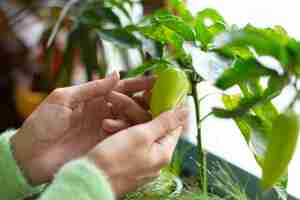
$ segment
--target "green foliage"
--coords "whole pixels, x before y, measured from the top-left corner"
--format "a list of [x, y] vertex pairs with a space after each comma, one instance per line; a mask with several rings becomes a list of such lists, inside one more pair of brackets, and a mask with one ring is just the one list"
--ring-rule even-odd
[[170, 29], [164, 25], [154, 22], [149, 25], [140, 27], [139, 28], [139, 32], [143, 34], [146, 37], [155, 41], [162, 43], [164, 45], [168, 45], [166, 44], [172, 45], [177, 49], [181, 49], [184, 41], [183, 37], [182, 37], [176, 32]]
[[154, 17], [153, 21], [166, 27], [175, 32], [179, 35], [186, 41], [194, 41], [195, 35], [194, 31], [191, 26], [190, 26], [183, 21], [183, 20], [178, 17], [174, 16], [170, 14], [167, 14], [163, 15], [159, 15]]
[[218, 34], [226, 30], [226, 26], [225, 22], [223, 18], [216, 10], [209, 8], [208, 8], [199, 12], [196, 17], [195, 27], [197, 40], [200, 41], [203, 48], [206, 49], [209, 43], [211, 43], [214, 37]]
[[64, 60], [62, 64], [56, 77], [54, 83], [56, 87], [62, 87], [67, 86], [71, 84], [71, 75], [73, 71], [73, 64], [75, 52], [75, 48], [78, 47], [78, 44], [80, 40], [80, 30], [79, 28], [75, 28], [69, 33], [66, 46], [64, 50], [64, 54], [63, 56]]
[[214, 178], [213, 182], [213, 186], [222, 193], [224, 194], [224, 199], [241, 200], [248, 200], [249, 198], [246, 193], [246, 185], [242, 185], [230, 167], [225, 163], [216, 163], [216, 168], [214, 172], [210, 172], [210, 175]]
[[131, 193], [128, 193], [124, 199], [125, 200], [165, 200], [169, 198], [176, 189], [177, 185], [175, 180], [176, 176], [169, 171], [167, 170], [162, 170], [160, 175], [158, 178], [151, 182], [141, 187], [136, 191]]
[[[82, 30], [81, 35], [80, 41], [81, 59], [83, 63], [86, 67], [86, 73], [89, 81], [92, 80], [92, 76], [95, 71], [98, 72], [97, 68], [98, 69], [99, 68], [98, 64], [97, 53], [97, 41], [98, 39], [96, 35], [94, 34], [89, 34], [88, 30], [86, 28], [85, 30], [87, 31]], [[104, 73], [100, 74], [99, 73], [100, 77], [104, 77]]]
[[[276, 182], [280, 180], [280, 178], [286, 174], [287, 170], [288, 164], [292, 158], [293, 154], [295, 150], [299, 134], [299, 122], [298, 115], [291, 110], [288, 110], [281, 114], [274, 120], [272, 130], [267, 148], [263, 162], [262, 169], [263, 169], [262, 186], [265, 189], [270, 189]], [[274, 163], [277, 162], [276, 168], [274, 168]], [[282, 136], [285, 132], [284, 137]]]
[[[73, 48], [79, 45], [82, 52], [82, 60], [86, 67], [89, 79], [94, 70], [99, 67], [96, 59], [97, 51], [95, 44], [101, 40], [106, 40], [120, 48], [138, 48], [143, 57], [143, 64], [138, 67], [127, 72], [127, 77], [132, 77], [159, 70], [165, 67], [174, 66], [182, 69], [192, 83], [192, 95], [198, 103], [198, 96], [197, 84], [202, 81], [204, 76], [195, 69], [208, 66], [194, 66], [192, 58], [186, 51], [184, 47], [185, 42], [191, 44], [198, 48], [203, 53], [214, 53], [219, 58], [221, 57], [229, 67], [219, 74], [214, 84], [219, 89], [226, 93], [228, 89], [234, 86], [239, 87], [240, 93], [233, 95], [226, 95], [222, 98], [225, 108], [214, 108], [212, 112], [216, 117], [233, 119], [237, 125], [249, 147], [263, 171], [263, 184], [265, 188], [269, 188], [286, 175], [286, 169], [292, 157], [297, 142], [298, 128], [294, 125], [298, 119], [295, 114], [293, 119], [286, 118], [287, 123], [282, 123], [282, 119], [288, 113], [279, 113], [272, 101], [276, 97], [281, 94], [283, 89], [292, 85], [297, 95], [291, 100], [288, 110], [293, 110], [295, 104], [300, 96], [300, 89], [297, 83], [300, 73], [300, 42], [289, 36], [285, 30], [279, 26], [271, 28], [260, 28], [250, 25], [240, 28], [236, 26], [230, 26], [218, 12], [211, 8], [204, 9], [193, 16], [189, 11], [183, 0], [171, 0], [171, 9], [167, 11], [162, 10], [158, 11], [135, 24], [132, 23], [124, 27], [121, 23], [120, 16], [117, 15], [116, 8], [120, 11], [130, 20], [130, 14], [126, 5], [132, 5], [132, 1], [110, 0], [105, 1], [94, 0], [86, 2], [80, 11], [74, 18], [74, 26], [68, 38], [69, 42], [65, 50], [65, 60], [58, 78], [64, 85], [69, 84], [69, 79], [64, 76], [71, 72]], [[205, 155], [202, 145], [201, 123], [199, 105], [196, 103], [197, 130], [198, 134], [199, 162], [201, 166], [201, 176], [203, 193], [202, 197], [208, 197], [206, 185]], [[276, 60], [280, 65], [276, 68], [261, 62], [260, 56], [267, 56]], [[151, 57], [144, 49], [149, 43], [155, 47], [156, 55]], [[278, 171], [271, 169], [267, 166], [278, 166]], [[263, 79], [267, 79], [267, 83], [264, 87], [261, 83]], [[274, 159], [274, 155], [281, 155], [280, 160]], [[286, 129], [286, 135], [279, 134]], [[277, 127], [280, 123], [283, 127]]]
[[121, 25], [120, 19], [119, 18], [112, 9], [111, 7], [107, 7], [102, 3], [97, 2], [93, 2], [93, 3], [87, 5], [86, 8], [84, 8], [78, 19], [81, 22], [79, 23], [85, 24], [92, 27], [101, 27], [101, 24], [107, 22], [109, 22], [119, 26]]
[[193, 23], [194, 19], [194, 18], [191, 13], [188, 9], [185, 3], [181, 0], [170, 0], [170, 3], [174, 12], [178, 13], [179, 15], [186, 23], [191, 24]]
[[296, 40], [288, 36], [286, 32], [283, 28], [279, 26], [275, 26], [274, 28], [257, 28], [251, 25], [248, 25], [242, 29], [234, 30], [227, 30], [225, 34], [227, 41], [223, 44], [219, 44], [220, 46], [215, 47], [214, 50], [223, 55], [229, 57], [233, 58], [237, 56], [240, 57], [248, 56], [255, 57], [250, 50], [250, 47], [254, 49], [258, 55], [265, 55], [273, 57], [277, 59], [280, 64], [284, 67], [284, 70], [294, 70], [294, 67], [291, 65], [298, 65], [299, 59], [298, 61], [299, 50], [296, 54], [295, 49], [291, 51], [290, 46], [296, 47], [300, 44]]
[[128, 71], [126, 77], [128, 78], [137, 76], [145, 74], [146, 72], [158, 70], [156, 69], [161, 68], [159, 69], [163, 68], [164, 69], [168, 67], [171, 64], [168, 61], [160, 59], [159, 60], [155, 59], [152, 60], [148, 62], [145, 62], [145, 63], [135, 68]]
[[227, 89], [232, 86], [237, 85], [248, 80], [264, 76], [269, 76], [271, 75], [276, 76], [277, 72], [271, 69], [267, 68], [262, 65], [256, 60], [252, 58], [252, 59], [245, 60], [241, 59], [236, 59], [228, 69], [224, 71], [224, 72], [217, 80], [215, 85], [220, 88], [224, 90]]
[[[73, 61], [75, 57], [75, 51], [77, 47], [80, 51], [81, 62], [85, 65], [87, 80], [92, 80], [93, 73], [97, 73], [100, 77], [104, 77], [106, 72], [105, 66], [99, 63], [98, 58], [99, 52], [103, 52], [103, 50], [99, 51], [99, 46], [102, 46], [101, 40], [105, 40], [110, 42], [120, 48], [141, 48], [141, 42], [133, 33], [122, 27], [120, 16], [117, 14], [116, 9], [118, 10], [130, 19], [130, 16], [126, 7], [125, 4], [132, 5], [131, 1], [109, 0], [104, 1], [100, 0], [95, 0], [82, 3], [80, 9], [76, 9], [77, 12], [73, 12], [71, 16], [68, 16], [69, 11], [73, 9], [75, 4], [78, 1], [74, 0], [66, 4], [61, 14], [59, 21], [57, 22], [49, 39], [48, 45], [51, 45], [56, 35], [60, 30], [64, 18], [69, 17], [72, 21], [72, 31], [70, 32], [64, 54], [64, 61], [56, 78], [55, 86], [66, 86], [71, 84], [71, 75], [73, 71]], [[111, 26], [114, 28], [106, 28]]]
[[141, 42], [131, 33], [127, 31], [124, 29], [118, 28], [120, 29], [112, 29], [100, 30], [98, 33], [101, 39], [109, 41], [117, 46], [124, 48], [136, 48], [141, 46]]

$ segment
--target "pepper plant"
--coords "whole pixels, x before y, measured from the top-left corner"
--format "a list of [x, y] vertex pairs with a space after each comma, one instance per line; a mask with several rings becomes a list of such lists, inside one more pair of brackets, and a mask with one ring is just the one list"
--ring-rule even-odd
[[[262, 171], [261, 186], [264, 191], [268, 190], [274, 186], [286, 187], [287, 181], [287, 169], [295, 150], [299, 133], [299, 117], [295, 110], [295, 106], [300, 96], [299, 80], [300, 72], [300, 42], [289, 36], [281, 26], [276, 26], [272, 28], [258, 28], [249, 24], [241, 28], [227, 23], [225, 19], [215, 10], [210, 8], [200, 11], [195, 15], [191, 14], [182, 0], [170, 0], [170, 10], [159, 10], [152, 14], [145, 17], [137, 23], [132, 22], [124, 26], [120, 22], [115, 10], [120, 11], [130, 19], [130, 14], [125, 5], [132, 5], [131, 0], [91, 0], [82, 5], [80, 11], [74, 18], [73, 27], [68, 37], [68, 41], [65, 51], [65, 60], [61, 70], [67, 72], [71, 64], [69, 55], [74, 45], [79, 44], [82, 51], [82, 57], [90, 75], [99, 68], [96, 61], [96, 54], [95, 45], [98, 39], [107, 40], [121, 48], [137, 48], [141, 54], [143, 61], [141, 65], [127, 72], [125, 77], [132, 77], [154, 72], [158, 78], [152, 92], [153, 94], [150, 104], [152, 113], [155, 116], [161, 112], [171, 108], [181, 102], [186, 95], [192, 95], [196, 108], [199, 173], [198, 184], [204, 194], [208, 194], [208, 182], [206, 154], [202, 144], [202, 138], [206, 136], [201, 129], [201, 122], [210, 115], [234, 120], [255, 158]], [[200, 109], [198, 84], [207, 79], [196, 68], [208, 68], [212, 66], [195, 66], [192, 57], [187, 50], [190, 46], [197, 48], [204, 54], [211, 54], [228, 66], [217, 74], [217, 78], [213, 85], [223, 91], [222, 100], [224, 104], [224, 108], [213, 108], [210, 114], [204, 117], [200, 117]], [[295, 94], [284, 111], [280, 112], [271, 101], [281, 94], [286, 87], [292, 87]], [[276, 66], [262, 61], [262, 56], [268, 56], [277, 62]], [[234, 86], [238, 87], [240, 92], [236, 94], [227, 94], [227, 89]], [[101, 72], [102, 77], [105, 72]]]

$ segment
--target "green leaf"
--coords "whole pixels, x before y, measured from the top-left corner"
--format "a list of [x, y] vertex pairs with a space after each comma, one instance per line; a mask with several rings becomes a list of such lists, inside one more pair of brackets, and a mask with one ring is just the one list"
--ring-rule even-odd
[[130, 1], [123, 1], [113, 0], [109, 0], [111, 1], [106, 1], [105, 3], [110, 5], [111, 8], [115, 8], [113, 7], [117, 8], [122, 11], [125, 16], [130, 20], [132, 20], [131, 17], [131, 16], [126, 7], [125, 6], [126, 2], [127, 3], [131, 6], [132, 6], [132, 2]]
[[67, 38], [67, 43], [64, 51], [63, 58], [63, 62], [59, 69], [59, 70], [56, 77], [55, 78], [54, 83], [55, 87], [63, 87], [70, 86], [71, 84], [71, 75], [73, 71], [73, 62], [74, 60], [75, 50], [78, 46], [78, 42], [80, 41], [80, 37], [81, 27], [77, 26], [70, 32]]
[[226, 26], [225, 22], [223, 18], [216, 10], [209, 8], [208, 8], [199, 12], [196, 17], [195, 27], [197, 40], [200, 41], [204, 48], [207, 48], [207, 46], [212, 40], [216, 35], [226, 30]]
[[[236, 122], [255, 157], [260, 166], [262, 167], [263, 171], [262, 185], [264, 189], [269, 189], [275, 184], [275, 189], [281, 198], [285, 200], [286, 194], [286, 187], [287, 179], [286, 173], [287, 167], [294, 153], [298, 139], [299, 133], [299, 121], [298, 116], [293, 113], [289, 113], [292, 111], [288, 111], [280, 115], [272, 121], [272, 126], [270, 126], [261, 118], [252, 114], [247, 114], [233, 118]], [[226, 108], [235, 110], [240, 104], [240, 97], [236, 95], [231, 97], [227, 95], [222, 98]]]
[[127, 72], [126, 78], [134, 77], [140, 75], [144, 74], [146, 72], [154, 70], [160, 67], [167, 67], [170, 63], [168, 61], [164, 60], [152, 60], [150, 61], [145, 63], [141, 65], [136, 68], [132, 69]]
[[287, 49], [289, 56], [289, 61], [291, 69], [289, 69], [293, 72], [298, 76], [300, 75], [300, 42], [296, 41], [295, 39], [291, 39], [288, 43], [287, 45]]
[[285, 75], [281, 76], [274, 76], [276, 75], [271, 76], [268, 82], [268, 84], [267, 88], [264, 92], [264, 95], [270, 97], [268, 98], [273, 98], [279, 95], [282, 91], [285, 86], [289, 83], [289, 79], [286, 73]]
[[88, 81], [90, 81], [92, 80], [92, 76], [94, 72], [97, 72], [99, 67], [97, 57], [97, 45], [98, 39], [96, 35], [97, 34], [90, 34], [88, 29], [86, 32], [81, 32], [80, 49], [81, 50], [80, 53], [82, 62], [85, 66]]
[[98, 31], [98, 35], [99, 35], [101, 39], [109, 41], [116, 45], [121, 47], [124, 48], [137, 48], [141, 46], [141, 41], [134, 36], [135, 35], [131, 33], [124, 29], [120, 28], [115, 28], [117, 29], [112, 29], [102, 30], [102, 29]]
[[218, 78], [215, 84], [218, 87], [224, 90], [229, 88], [244, 81], [263, 76], [273, 75], [277, 75], [277, 72], [271, 69], [267, 68], [263, 66], [254, 59], [243, 60], [239, 59], [233, 62], [231, 67], [225, 70], [222, 75]]
[[274, 187], [275, 191], [277, 194], [280, 200], [288, 200], [288, 194], [287, 190], [288, 182], [288, 174], [287, 174], [283, 176], [282, 176], [278, 182], [276, 183]]
[[178, 13], [181, 18], [187, 23], [193, 23], [194, 19], [193, 15], [191, 13], [187, 7], [185, 2], [181, 0], [171, 0], [170, 2], [172, 7], [176, 13]]
[[254, 58], [254, 55], [249, 51], [249, 47], [254, 48], [258, 55], [265, 55], [271, 56], [275, 58], [284, 66], [288, 66], [288, 62], [289, 56], [286, 47], [290, 38], [286, 35], [283, 32], [281, 28], [273, 29], [270, 28], [266, 29], [259, 29], [249, 25], [242, 30], [227, 32], [226, 35], [227, 41], [216, 48], [215, 51], [228, 57], [232, 57], [233, 58], [237, 56], [246, 55], [248, 56], [252, 54]]
[[[248, 143], [249, 147], [255, 156], [256, 160], [257, 158], [258, 163], [261, 163], [261, 161], [264, 157], [264, 154], [266, 150], [266, 146], [268, 143], [268, 134], [270, 130], [270, 127], [260, 117], [253, 115], [248, 112], [241, 115], [232, 115], [233, 118], [236, 124], [240, 130], [246, 142]], [[241, 106], [242, 105], [240, 95], [225, 95], [221, 98], [224, 104], [227, 111], [237, 111]]]
[[[241, 96], [239, 95], [223, 95], [222, 98], [222, 100], [226, 109], [230, 110], [234, 110], [239, 105], [241, 98]], [[234, 117], [234, 120], [236, 124], [240, 130], [246, 141], [248, 143], [250, 139], [251, 133], [251, 128], [247, 122], [243, 119], [240, 117]]]
[[155, 54], [156, 57], [161, 58], [164, 56], [165, 48], [165, 47], [162, 43], [158, 42], [154, 42]]
[[186, 23], [178, 17], [171, 15], [162, 15], [158, 16], [155, 16], [154, 19], [157, 23], [161, 24], [167, 27], [175, 32], [187, 41], [194, 41], [195, 39], [195, 35], [194, 31], [191, 26]]
[[274, 96], [272, 91], [268, 89], [264, 90], [259, 82], [259, 78], [255, 78], [257, 79], [250, 80], [239, 84], [241, 90], [245, 98], [251, 98], [255, 97], [260, 96], [264, 99], [263, 103], [261, 103], [253, 107], [253, 112], [271, 126], [274, 119], [278, 117], [278, 112], [274, 105], [273, 105], [271, 101]]
[[273, 123], [272, 131], [270, 135], [269, 141], [266, 152], [262, 167], [263, 171], [263, 174], [261, 182], [264, 190], [268, 190], [275, 184], [279, 181], [282, 176], [286, 175], [289, 164], [293, 156], [296, 149], [299, 133], [299, 120], [298, 116], [295, 112], [291, 110], [287, 110], [276, 118]]
[[98, 27], [105, 22], [110, 22], [119, 26], [121, 25], [121, 23], [119, 17], [113, 12], [112, 8], [103, 7], [103, 6], [97, 4], [96, 6], [92, 6], [85, 10], [81, 15], [78, 20], [82, 23], [93, 27]]
[[165, 26], [158, 24], [151, 24], [151, 25], [139, 27], [139, 32], [140, 32], [146, 37], [158, 42], [160, 42], [163, 44], [169, 44], [173, 45], [176, 49], [182, 49], [182, 46], [184, 41], [182, 37], [177, 33]]
[[[269, 135], [271, 128], [268, 123], [264, 120], [260, 118], [260, 117], [253, 114], [250, 114], [250, 112], [248, 112], [241, 115], [234, 115], [232, 116], [237, 125], [249, 146], [250, 149], [253, 153], [259, 165], [263, 165], [262, 164], [269, 140]], [[241, 106], [240, 100], [241, 102], [241, 100], [239, 95], [224, 95], [222, 99], [225, 106], [229, 111], [237, 111]]]
[[[264, 117], [262, 118], [255, 113], [251, 113], [249, 112], [241, 116], [233, 116], [234, 119], [255, 157], [258, 163], [263, 168], [263, 174], [262, 183], [263, 189], [270, 189], [275, 183], [275, 189], [280, 197], [284, 199], [286, 192], [286, 173], [287, 167], [294, 153], [298, 139], [299, 133], [299, 120], [297, 115], [292, 111], [287, 111], [281, 115], [275, 114], [268, 118], [263, 118], [267, 115], [261, 115]], [[222, 98], [227, 111], [235, 111], [240, 107], [241, 103], [240, 95], [235, 95], [231, 96], [227, 95]], [[270, 111], [265, 107], [261, 107], [260, 109], [265, 112]], [[267, 120], [272, 120], [270, 124]], [[261, 104], [265, 106], [269, 104]]]
[[[264, 102], [266, 100], [262, 97], [254, 97], [250, 98], [244, 98], [240, 99], [237, 105], [234, 104], [230, 106], [236, 106], [232, 109], [227, 109], [217, 108], [213, 108], [213, 112], [216, 117], [225, 118], [231, 118], [240, 117], [246, 114], [251, 108], [260, 104]], [[235, 103], [237, 102], [232, 102]]]
[[291, 38], [289, 37], [287, 33], [284, 29], [283, 27], [279, 26], [278, 25], [273, 28], [257, 28], [249, 24], [242, 30], [247, 33], [254, 33], [260, 36], [263, 36], [270, 39], [270, 40], [277, 41], [275, 42], [284, 46], [287, 45], [287, 44]]
[[248, 124], [251, 129], [251, 131], [250, 138], [248, 142], [250, 150], [252, 151], [259, 165], [262, 166], [263, 161], [265, 157], [265, 155], [269, 141], [270, 134], [271, 128], [264, 120], [259, 117], [255, 115], [250, 114], [246, 114], [248, 115], [243, 116], [244, 121]]

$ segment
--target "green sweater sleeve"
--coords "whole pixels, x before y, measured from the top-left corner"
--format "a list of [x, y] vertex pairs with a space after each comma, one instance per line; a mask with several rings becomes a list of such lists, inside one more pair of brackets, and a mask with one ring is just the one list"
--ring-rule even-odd
[[[38, 200], [113, 200], [115, 199], [109, 183], [107, 182], [106, 178], [100, 170], [89, 161], [84, 159], [71, 161], [62, 168], [55, 177], [53, 183], [49, 185], [45, 192], [42, 194]], [[21, 171], [18, 167], [12, 153], [9, 140], [11, 136], [16, 132], [14, 131], [8, 131], [0, 136], [0, 195], [1, 199], [10, 200], [21, 200], [28, 196], [42, 191], [44, 187], [42, 186], [34, 188], [28, 184]]]
[[47, 189], [38, 200], [102, 200], [115, 200], [114, 195], [105, 177], [99, 169], [94, 166], [90, 161], [84, 159], [72, 161], [64, 166], [55, 177], [54, 181]]
[[11, 130], [6, 132], [0, 136], [0, 193], [1, 199], [10, 200], [20, 200], [32, 194], [37, 193], [41, 191], [42, 187], [31, 187], [25, 179], [21, 171], [18, 167], [16, 162], [14, 159], [9, 142], [12, 135], [17, 131]]

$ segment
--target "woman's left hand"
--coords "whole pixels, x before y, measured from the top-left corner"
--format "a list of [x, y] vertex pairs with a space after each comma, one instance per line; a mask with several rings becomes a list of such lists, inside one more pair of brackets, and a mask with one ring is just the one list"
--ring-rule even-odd
[[11, 140], [15, 158], [23, 171], [25, 176], [29, 181], [33, 185], [44, 183], [51, 180], [56, 171], [64, 164], [85, 154], [101, 141], [113, 133], [136, 124], [145, 122], [151, 119], [150, 114], [131, 98], [126, 95], [142, 91], [149, 91], [152, 87], [154, 81], [153, 77], [141, 77], [133, 79], [123, 80], [119, 80], [119, 75], [114, 73], [107, 78], [90, 82], [85, 84], [65, 88], [55, 89], [25, 122], [18, 132]]

